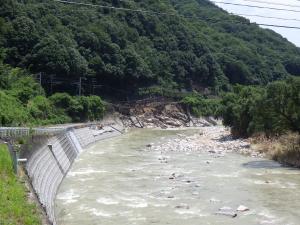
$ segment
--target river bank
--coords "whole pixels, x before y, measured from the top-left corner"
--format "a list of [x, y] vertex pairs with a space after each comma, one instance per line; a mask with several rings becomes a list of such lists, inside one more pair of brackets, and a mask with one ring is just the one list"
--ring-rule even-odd
[[300, 135], [295, 133], [291, 133], [271, 138], [266, 138], [264, 135], [260, 136], [251, 137], [247, 139], [234, 139], [229, 130], [222, 127], [222, 121], [211, 117], [204, 117], [198, 118], [194, 117], [189, 113], [189, 109], [184, 107], [182, 104], [175, 102], [140, 102], [128, 107], [124, 106], [118, 109], [120, 113], [119, 117], [126, 128], [155, 128], [168, 129], [173, 128], [180, 129], [190, 127], [210, 127], [203, 130], [203, 138], [199, 138], [199, 135], [195, 135], [190, 137], [178, 138], [175, 143], [170, 143], [160, 147], [164, 149], [167, 147], [175, 147], [179, 149], [189, 149], [193, 151], [198, 150], [207, 146], [208, 151], [214, 152], [216, 148], [220, 145], [224, 147], [221, 152], [236, 152], [254, 157], [263, 157], [277, 161], [287, 166], [297, 167], [300, 168]]
[[145, 103], [141, 102], [133, 105], [120, 107], [115, 109], [120, 113], [119, 117], [125, 127], [130, 128], [160, 128], [164, 129], [171, 128], [197, 127], [210, 126], [220, 124], [221, 122], [220, 120], [216, 120], [211, 117], [205, 117], [197, 118], [191, 115], [188, 109], [185, 109], [183, 105], [177, 102], [149, 102]]
[[148, 145], [152, 148], [158, 151], [168, 151], [168, 149], [172, 149], [172, 151], [195, 152], [201, 152], [205, 151], [215, 155], [217, 157], [224, 155], [225, 153], [234, 152], [253, 157], [257, 157], [261, 158], [266, 156], [266, 154], [258, 148], [252, 148], [250, 140], [244, 139], [234, 139], [230, 132], [230, 128], [223, 127], [221, 120], [211, 117], [205, 117], [197, 118], [191, 115], [188, 109], [184, 108], [182, 104], [174, 102], [164, 103], [166, 102], [151, 102], [145, 103], [141, 102], [127, 108], [117, 109], [122, 113], [118, 117], [123, 122], [124, 127], [128, 128], [173, 129], [197, 128], [197, 132], [188, 136], [180, 136], [169, 142], [160, 144], [162, 146], [156, 146]]
[[278, 137], [272, 138], [266, 138], [263, 136], [259, 136], [251, 139], [250, 141], [253, 151], [259, 151], [268, 158], [279, 162], [284, 165], [293, 167], [300, 168], [300, 133], [288, 133]]

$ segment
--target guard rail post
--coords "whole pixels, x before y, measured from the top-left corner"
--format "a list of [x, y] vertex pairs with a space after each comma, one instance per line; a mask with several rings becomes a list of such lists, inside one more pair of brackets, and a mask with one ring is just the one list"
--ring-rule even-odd
[[13, 162], [13, 166], [14, 172], [16, 175], [18, 172], [18, 166], [17, 151], [16, 152], [15, 148], [12, 147], [13, 149], [12, 148], [13, 160], [12, 158]]

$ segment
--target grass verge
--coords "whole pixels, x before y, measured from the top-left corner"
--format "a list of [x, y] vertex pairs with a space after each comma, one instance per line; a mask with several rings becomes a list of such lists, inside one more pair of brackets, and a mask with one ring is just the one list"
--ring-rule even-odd
[[10, 155], [7, 149], [6, 145], [0, 144], [0, 225], [37, 225], [41, 224], [41, 219], [38, 212], [36, 205], [32, 203], [29, 203], [25, 186], [18, 180], [13, 171]]

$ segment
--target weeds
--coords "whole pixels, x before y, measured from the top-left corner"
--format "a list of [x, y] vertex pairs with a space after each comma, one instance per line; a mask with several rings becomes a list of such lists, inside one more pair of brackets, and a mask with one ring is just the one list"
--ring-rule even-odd
[[36, 225], [41, 224], [37, 209], [35, 205], [28, 202], [26, 190], [24, 186], [20, 182], [15, 175], [13, 171], [11, 159], [5, 145], [0, 145], [0, 225], [4, 224], [7, 225]]
[[256, 137], [252, 139], [252, 143], [254, 146], [255, 150], [265, 154], [270, 158], [284, 164], [292, 166], [299, 167], [300, 169], [300, 134], [296, 133], [288, 133], [286, 134], [276, 138], [267, 138], [262, 135]]

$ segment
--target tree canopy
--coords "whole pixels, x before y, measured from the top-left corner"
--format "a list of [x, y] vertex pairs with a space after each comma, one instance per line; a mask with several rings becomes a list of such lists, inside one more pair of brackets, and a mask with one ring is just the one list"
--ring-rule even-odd
[[[158, 86], [179, 89], [199, 90], [208, 87], [213, 91], [226, 90], [230, 89], [231, 84], [264, 84], [274, 80], [285, 78], [289, 75], [300, 75], [300, 49], [295, 46], [271, 30], [263, 29], [243, 18], [231, 15], [206, 0], [151, 0], [141, 1], [97, 0], [82, 0], [81, 2], [134, 9], [140, 9], [171, 14], [142, 13], [59, 3], [52, 0], [27, 0], [23, 1], [13, 0], [1, 0], [0, 11], [0, 54], [6, 64], [16, 67], [21, 67], [33, 73], [43, 72], [44, 76], [43, 86], [48, 94], [63, 90], [73, 94], [76, 88], [72, 83], [80, 77], [88, 77], [84, 82], [84, 89], [86, 93], [93, 93], [114, 95], [118, 94], [122, 97], [138, 93], [138, 88], [148, 88], [152, 86]], [[56, 83], [52, 83], [51, 76], [55, 77]], [[103, 86], [95, 89], [95, 84]]]
[[236, 86], [233, 93], [228, 93], [222, 98], [220, 108], [221, 106], [220, 113], [222, 115], [224, 124], [231, 127], [233, 134], [246, 137], [262, 131], [268, 135], [279, 135], [288, 131], [291, 131], [300, 133], [300, 78], [290, 78], [286, 80], [273, 82], [267, 85], [266, 88], [258, 87], [249, 87]]

